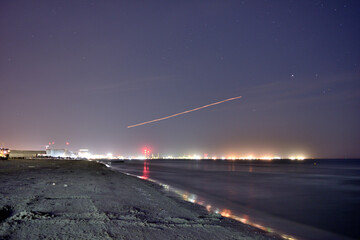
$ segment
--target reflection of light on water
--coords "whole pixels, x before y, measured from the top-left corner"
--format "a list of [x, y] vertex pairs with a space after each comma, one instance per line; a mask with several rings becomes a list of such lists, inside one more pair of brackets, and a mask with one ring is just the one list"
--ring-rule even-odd
[[143, 174], [141, 177], [143, 179], [147, 180], [149, 177], [149, 166], [147, 161], [144, 161]]
[[280, 237], [287, 240], [297, 240], [292, 236], [276, 232], [272, 229], [268, 227], [263, 226], [250, 220], [248, 215], [243, 215], [242, 217], [232, 214], [231, 210], [227, 209], [220, 209], [208, 204], [203, 200], [198, 198], [197, 194], [192, 194], [169, 186], [160, 182], [149, 178], [149, 170], [148, 163], [144, 161], [143, 175], [139, 176], [131, 174], [124, 172], [123, 173], [130, 176], [134, 176], [157, 184], [163, 187], [167, 191], [175, 193], [180, 196], [186, 201], [198, 204], [199, 205], [204, 206], [209, 213], [213, 213], [218, 214], [224, 217], [230, 218], [251, 226], [258, 228], [266, 232], [279, 234]]
[[[166, 190], [174, 192], [179, 195], [186, 201], [187, 201], [198, 204], [205, 207], [208, 212], [212, 212], [216, 214], [218, 214], [224, 217], [231, 218], [238, 221], [243, 223], [260, 229], [266, 232], [272, 233], [276, 233], [274, 230], [268, 227], [263, 226], [257, 223], [250, 221], [248, 215], [243, 215], [242, 217], [235, 215], [232, 214], [231, 210], [227, 209], [222, 209], [216, 208], [209, 204], [205, 204], [204, 200], [197, 200], [198, 198], [195, 194], [191, 194], [185, 191], [181, 191], [181, 190], [170, 187], [166, 184], [165, 186], [167, 186]], [[285, 234], [278, 234], [284, 239], [291, 240], [295, 240], [297, 239], [293, 237]], [[158, 182], [160, 185], [164, 186], [164, 185]]]

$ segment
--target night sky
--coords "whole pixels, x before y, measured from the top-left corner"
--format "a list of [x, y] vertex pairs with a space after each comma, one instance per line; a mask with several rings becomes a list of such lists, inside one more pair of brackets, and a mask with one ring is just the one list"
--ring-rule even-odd
[[[248, 155], [272, 154], [276, 155], [303, 154], [309, 157], [360, 157], [360, 1], [154, 1], [4, 1], [0, 1], [0, 70], [1, 92], [0, 145], [14, 149], [44, 149], [48, 141], [55, 141], [55, 146], [61, 148], [70, 141], [69, 149], [76, 151], [81, 148], [87, 148], [93, 153], [112, 153], [116, 155], [139, 155], [144, 146], [150, 147], [154, 153], [171, 154]], [[236, 96], [242, 98], [162, 121], [128, 129], [127, 126], [165, 116]]]

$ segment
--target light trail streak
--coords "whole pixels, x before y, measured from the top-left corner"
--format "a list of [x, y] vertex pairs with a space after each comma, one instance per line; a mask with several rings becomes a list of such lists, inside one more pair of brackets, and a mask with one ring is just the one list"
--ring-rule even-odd
[[178, 113], [168, 116], [152, 120], [148, 121], [133, 125], [128, 126], [127, 128], [131, 128], [147, 124], [160, 121], [174, 117], [184, 114], [186, 114], [195, 111], [212, 106], [237, 99], [242, 98], [242, 96], [237, 96], [239, 97], [235, 97], [227, 99], [213, 103], [209, 104], [199, 107], [189, 110]]

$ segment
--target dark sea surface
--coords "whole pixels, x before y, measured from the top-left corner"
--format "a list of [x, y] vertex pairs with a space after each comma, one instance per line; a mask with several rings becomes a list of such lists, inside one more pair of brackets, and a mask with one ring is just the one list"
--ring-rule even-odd
[[182, 190], [181, 194], [188, 200], [210, 207], [212, 211], [225, 212], [251, 223], [300, 239], [360, 239], [360, 160], [324, 159], [314, 160], [295, 161], [287, 160], [258, 161], [200, 160], [131, 160], [120, 163], [113, 162], [109, 165], [115, 169], [147, 179], [152, 179], [176, 189]]

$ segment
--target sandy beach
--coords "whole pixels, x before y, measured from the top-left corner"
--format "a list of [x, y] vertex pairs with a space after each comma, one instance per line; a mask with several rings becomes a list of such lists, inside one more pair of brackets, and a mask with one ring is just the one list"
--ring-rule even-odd
[[203, 207], [186, 202], [165, 191], [159, 186], [153, 183], [113, 171], [98, 163], [86, 161], [48, 160], [28, 160], [7, 160], [0, 161], [0, 239], [280, 239], [276, 236], [268, 234], [258, 229], [212, 213], [208, 213]]

